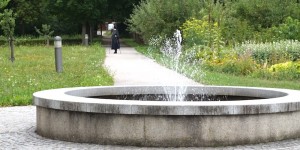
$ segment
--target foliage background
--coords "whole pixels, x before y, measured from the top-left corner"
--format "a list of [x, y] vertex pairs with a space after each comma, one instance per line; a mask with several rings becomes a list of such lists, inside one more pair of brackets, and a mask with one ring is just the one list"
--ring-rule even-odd
[[159, 0], [146, 0], [134, 8], [133, 13], [127, 21], [130, 31], [137, 33], [147, 42], [158, 41], [162, 44], [162, 39], [171, 38], [175, 30], [178, 29], [182, 30], [184, 52], [182, 57], [190, 62], [201, 62], [200, 66], [212, 71], [221, 72], [238, 75], [280, 80], [299, 80], [299, 71], [300, 49], [299, 44], [300, 36], [300, 4], [299, 0], [276, 0], [272, 1], [266, 0], [231, 0], [205, 0], [195, 1], [191, 0], [182, 2], [181, 1], [163, 2]]

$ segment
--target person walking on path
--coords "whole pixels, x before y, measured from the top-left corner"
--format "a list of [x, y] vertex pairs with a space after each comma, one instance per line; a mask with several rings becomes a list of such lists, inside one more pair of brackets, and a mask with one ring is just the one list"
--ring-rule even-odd
[[118, 29], [117, 31], [116, 27], [115, 25], [113, 31], [112, 29], [111, 44], [111, 49], [114, 49], [115, 50], [114, 54], [117, 54], [117, 49], [120, 49], [119, 34]]

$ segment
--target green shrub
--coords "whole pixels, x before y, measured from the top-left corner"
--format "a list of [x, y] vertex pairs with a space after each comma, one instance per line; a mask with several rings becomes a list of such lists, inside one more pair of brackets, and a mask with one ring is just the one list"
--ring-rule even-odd
[[[15, 40], [14, 44], [17, 46], [25, 46], [41, 45], [45, 45], [45, 39], [43, 38], [39, 38], [32, 36], [23, 36], [19, 37], [16, 37]], [[63, 45], [68, 45], [81, 44], [81, 36], [75, 35], [72, 36], [64, 35], [63, 34], [62, 39]], [[0, 37], [0, 45], [4, 45], [8, 44], [8, 42], [6, 38], [2, 37]], [[53, 38], [54, 40], [54, 37], [50, 39], [50, 45], [52, 45], [54, 43]]]
[[195, 45], [208, 45], [209, 39], [209, 37], [208, 37], [210, 33], [209, 34], [208, 28], [210, 28], [209, 22], [200, 20], [193, 18], [189, 20], [188, 20], [182, 25], [180, 29], [182, 30], [183, 34], [184, 44], [187, 46], [191, 47]]
[[300, 77], [300, 61], [296, 62], [289, 61], [287, 62], [281, 63], [273, 65], [268, 69], [268, 72], [271, 73], [272, 76], [277, 79], [288, 79], [292, 80], [293, 79], [299, 79]]
[[253, 60], [250, 55], [245, 55], [239, 56], [232, 54], [230, 55], [226, 55], [226, 56], [222, 58], [217, 60], [215, 59], [212, 61], [208, 62], [208, 63], [206, 66], [208, 65], [211, 70], [219, 71], [220, 72], [233, 74], [238, 75], [249, 75], [256, 71], [259, 67], [259, 65], [254, 61]]
[[277, 27], [273, 27], [269, 30], [272, 30], [273, 34], [274, 32], [276, 36], [281, 39], [287, 39], [296, 40], [300, 40], [300, 21], [298, 19], [294, 19], [291, 17], [287, 17], [285, 20], [285, 22], [281, 24]]
[[198, 60], [202, 61], [211, 59], [212, 55], [212, 51], [209, 50], [209, 47], [202, 45], [197, 45], [193, 46], [189, 48], [184, 48], [183, 52], [182, 54], [184, 58], [188, 60], [188, 62], [198, 61]]
[[217, 22], [213, 23], [209, 23], [208, 21], [199, 20], [194, 18], [188, 20], [182, 25], [180, 29], [181, 29], [183, 33], [183, 37], [185, 46], [191, 47], [195, 45], [202, 45], [210, 47], [212, 50], [216, 51], [220, 51], [220, 48], [223, 47], [224, 43], [222, 40], [221, 30]]
[[186, 19], [197, 15], [199, 11], [204, 6], [204, 2], [197, 0], [190, 0], [186, 1], [182, 0], [174, 0], [170, 1], [166, 0], [143, 0], [140, 4], [135, 6], [131, 15], [126, 21], [129, 31], [136, 33], [142, 36], [143, 39], [146, 43], [151, 38], [155, 36], [164, 36], [171, 37], [176, 30], [180, 26], [184, 23]]
[[[227, 73], [231, 73], [239, 75], [249, 75], [253, 73], [258, 67], [258, 65], [249, 57], [247, 58], [241, 58], [243, 59], [229, 61], [229, 63], [225, 63], [223, 70], [223, 72]], [[234, 68], [230, 70], [230, 67]], [[229, 64], [229, 66], [226, 65]]]

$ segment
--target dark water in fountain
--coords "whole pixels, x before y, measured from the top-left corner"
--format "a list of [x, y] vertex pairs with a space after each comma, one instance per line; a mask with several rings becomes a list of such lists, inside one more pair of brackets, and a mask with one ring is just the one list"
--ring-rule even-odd
[[[169, 101], [170, 97], [170, 95], [163, 94], [136, 94], [132, 95], [107, 95], [88, 97], [91, 98], [107, 99], [118, 100], [130, 100], [149, 101]], [[182, 101], [227, 101], [246, 100], [256, 100], [263, 99], [265, 98], [259, 97], [254, 97], [242, 96], [222, 95], [206, 95], [200, 94], [186, 94], [188, 95], [184, 95], [184, 100]], [[171, 95], [173, 97], [175, 97], [175, 95]]]

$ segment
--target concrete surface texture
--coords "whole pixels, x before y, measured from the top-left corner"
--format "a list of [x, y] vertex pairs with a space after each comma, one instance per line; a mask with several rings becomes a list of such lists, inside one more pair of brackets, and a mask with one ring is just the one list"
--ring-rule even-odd
[[[300, 139], [296, 139], [252, 145], [247, 145], [227, 147], [207, 148], [200, 147], [196, 148], [191, 147], [187, 148], [184, 147], [180, 148], [161, 148], [139, 147], [126, 146], [110, 145], [101, 145], [81, 143], [75, 143], [55, 140], [44, 138], [40, 136], [35, 133], [36, 127], [36, 110], [35, 106], [23, 106], [19, 107], [6, 107], [0, 108], [0, 150], [13, 149], [79, 149], [99, 149], [116, 150], [120, 149], [141, 150], [146, 150], [150, 149], [152, 150], [177, 149], [184, 150], [205, 149], [209, 150], [214, 149], [230, 150], [235, 149], [272, 149], [289, 150], [293, 149], [297, 150], [300, 149]], [[120, 78], [118, 82], [117, 76], [118, 72], [116, 68], [120, 67], [120, 63], [107, 60], [105, 63], [109, 68], [116, 76], [116, 84], [148, 84], [148, 83], [144, 81], [148, 78], [139, 79], [143, 77], [141, 74], [139, 77], [137, 73], [138, 78], [122, 79]], [[112, 57], [118, 58], [124, 56], [133, 59], [139, 59], [134, 56], [141, 57], [131, 48], [127, 49], [123, 47], [122, 50], [122, 54], [116, 54], [108, 53], [107, 59], [114, 58]], [[140, 64], [148, 64], [143, 62], [141, 58], [139, 61]], [[160, 70], [151, 70], [154, 72], [160, 72]], [[157, 84], [157, 82], [151, 82], [150, 84]], [[137, 79], [136, 82], [130, 80], [132, 79]], [[129, 66], [133, 63], [128, 63]], [[151, 60], [146, 60], [144, 61], [153, 61]], [[118, 65], [114, 67], [113, 64]], [[131, 71], [128, 68], [127, 71]], [[143, 66], [146, 68], [148, 66]], [[126, 51], [128, 52], [126, 55]]]
[[171, 89], [173, 87], [151, 86], [119, 86], [107, 87], [87, 87], [50, 90], [34, 93], [34, 103], [37, 107], [37, 134], [54, 139], [77, 142], [86, 142], [102, 144], [132, 145], [147, 146], [171, 146], [175, 147], [190, 146], [222, 146], [248, 144], [275, 141], [286, 139], [297, 138], [300, 136], [300, 127], [298, 118], [300, 118], [299, 103], [300, 92], [295, 90], [242, 87], [196, 86], [186, 86], [186, 94], [207, 94], [216, 93], [220, 95], [232, 95], [256, 97], [260, 97], [261, 99], [248, 100], [218, 101], [150, 101], [126, 100], [112, 100], [92, 98], [85, 98], [91, 96], [114, 95], [159, 94], [164, 94], [165, 88]]
[[[85, 98], [88, 97], [93, 97], [113, 95], [138, 95], [157, 94], [155, 95], [166, 94], [164, 90], [168, 89], [167, 91], [175, 90], [173, 86], [134, 86], [104, 86], [86, 87], [68, 88], [48, 90], [36, 92], [33, 95], [33, 103], [37, 106], [54, 109], [73, 111], [88, 112], [95, 113], [120, 114], [171, 115], [238, 115], [261, 114], [283, 113], [287, 112], [300, 111], [300, 91], [294, 90], [283, 89], [261, 88], [229, 86], [185, 86], [185, 94], [191, 95], [198, 94], [199, 98], [212, 94], [227, 96], [242, 96], [237, 100], [229, 100], [219, 100], [221, 99], [212, 100], [204, 98], [204, 101], [175, 101], [169, 100], [163, 101], [131, 100], [133, 99], [121, 100], [113, 100], [93, 98]], [[242, 100], [243, 96], [256, 98], [261, 98], [249, 100], [251, 99]]]
[[145, 146], [166, 147], [219, 146], [237, 145], [275, 141], [291, 138], [299, 138], [300, 129], [298, 120], [300, 113], [298, 112], [267, 114], [254, 115], [206, 116], [190, 116], [180, 115], [168, 116], [162, 115], [158, 116], [148, 115], [133, 115], [115, 114], [93, 113], [86, 113], [74, 111], [67, 111], [37, 107], [37, 134], [50, 138], [81, 143], [84, 142], [101, 144], [124, 145]]

